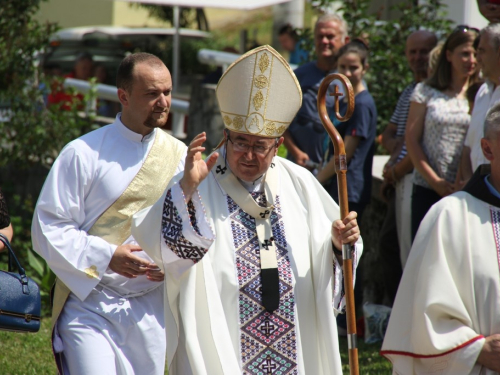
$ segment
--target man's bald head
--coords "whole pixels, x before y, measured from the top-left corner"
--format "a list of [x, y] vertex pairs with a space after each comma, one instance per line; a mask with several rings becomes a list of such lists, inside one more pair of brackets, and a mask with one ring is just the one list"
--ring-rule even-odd
[[409, 35], [406, 41], [405, 53], [410, 69], [413, 73], [415, 80], [419, 82], [427, 77], [427, 72], [429, 52], [437, 45], [437, 38], [435, 34], [426, 30], [418, 30]]

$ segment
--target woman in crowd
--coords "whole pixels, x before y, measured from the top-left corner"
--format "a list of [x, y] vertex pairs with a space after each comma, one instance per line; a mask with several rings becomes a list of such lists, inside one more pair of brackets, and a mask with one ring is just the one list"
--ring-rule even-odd
[[466, 95], [467, 88], [477, 80], [478, 71], [473, 43], [478, 35], [477, 30], [464, 26], [458, 26], [448, 37], [443, 46], [433, 73], [426, 81], [418, 84], [415, 88], [411, 98], [405, 139], [410, 157], [415, 168], [412, 201], [412, 238], [414, 238], [420, 223], [430, 207], [442, 197], [455, 192], [455, 181], [464, 140], [470, 122], [469, 107]]
[[[10, 220], [5, 199], [1, 190], [0, 191], [0, 233], [1, 233], [6, 236], [9, 241], [10, 242], [12, 238], [13, 234], [12, 226]], [[4, 246], [3, 242], [0, 242], [0, 251], [4, 250]]]

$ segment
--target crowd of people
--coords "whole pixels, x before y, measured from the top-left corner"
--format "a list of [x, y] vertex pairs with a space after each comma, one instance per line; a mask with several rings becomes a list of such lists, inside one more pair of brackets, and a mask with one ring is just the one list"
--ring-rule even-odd
[[[198, 134], [187, 146], [160, 129], [167, 123], [171, 104], [172, 82], [169, 70], [159, 58], [147, 53], [131, 53], [118, 66], [116, 84], [122, 110], [111, 124], [93, 131], [69, 143], [54, 162], [39, 196], [32, 223], [33, 249], [45, 259], [58, 278], [53, 291], [52, 344], [59, 373], [164, 374], [166, 362], [170, 374], [245, 374], [249, 373], [342, 374], [337, 335], [346, 334], [343, 259], [353, 259], [356, 305], [363, 304], [362, 228], [358, 225], [370, 200], [378, 110], [364, 77], [369, 68], [370, 50], [368, 41], [349, 36], [346, 21], [335, 13], [319, 17], [313, 29], [316, 60], [307, 62], [307, 54], [300, 54], [297, 34], [289, 24], [279, 30], [284, 49], [300, 56], [300, 65], [294, 72], [283, 57], [270, 46], [257, 47], [244, 54], [222, 74], [215, 89], [225, 129], [217, 149], [203, 157], [208, 133]], [[460, 24], [441, 40], [431, 31], [417, 30], [406, 37], [405, 55], [414, 80], [403, 90], [380, 140], [391, 156], [383, 169], [383, 192], [388, 208], [380, 233], [380, 252], [387, 306], [393, 306], [382, 350], [398, 374], [492, 374], [500, 372], [499, 265], [500, 233], [500, 24], [492, 23], [481, 30]], [[335, 95], [326, 97], [330, 118], [345, 141], [349, 214], [341, 219], [333, 147], [317, 112], [318, 90], [324, 78], [333, 72], [345, 75], [353, 88], [355, 107], [351, 118], [341, 123], [333, 114]], [[94, 65], [90, 54], [79, 55], [72, 77], [106, 79], [104, 68]], [[0, 231], [11, 240], [13, 233], [4, 198], [0, 190]], [[65, 92], [56, 90], [48, 96], [47, 103], [69, 105]], [[478, 0], [479, 8], [493, 21], [492, 1]], [[344, 86], [336, 82], [342, 95], [338, 105], [341, 113], [347, 106]], [[282, 144], [288, 149], [287, 159], [276, 156]]]

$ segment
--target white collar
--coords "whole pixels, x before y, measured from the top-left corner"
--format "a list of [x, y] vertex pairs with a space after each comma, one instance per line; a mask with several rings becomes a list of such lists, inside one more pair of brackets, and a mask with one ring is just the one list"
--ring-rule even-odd
[[154, 140], [157, 129], [156, 128], [150, 133], [144, 136], [131, 130], [122, 123], [121, 118], [121, 112], [116, 115], [114, 123], [112, 124], [123, 137], [133, 142], [142, 143], [146, 143], [150, 142]]

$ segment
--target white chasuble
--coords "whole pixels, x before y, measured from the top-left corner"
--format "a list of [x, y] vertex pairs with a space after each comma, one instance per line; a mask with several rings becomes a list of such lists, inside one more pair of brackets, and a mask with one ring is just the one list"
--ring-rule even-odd
[[465, 192], [459, 192], [441, 200], [431, 208], [420, 227], [408, 259], [393, 308], [381, 353], [393, 362], [395, 374], [417, 374], [462, 375], [471, 374], [492, 375], [497, 373], [478, 365], [476, 361], [484, 343], [484, 338], [500, 331], [500, 209]]
[[[217, 174], [231, 173], [225, 165], [216, 165], [207, 179], [199, 186], [198, 195], [186, 206], [180, 185], [174, 183], [164, 196], [155, 206], [136, 215], [132, 233], [146, 252], [166, 270], [166, 306], [167, 357], [170, 375], [207, 374], [342, 374], [335, 317], [344, 305], [342, 293], [342, 272], [333, 255], [331, 239], [331, 223], [340, 217], [338, 207], [310, 172], [276, 156], [272, 165], [279, 181], [270, 220], [279, 273], [280, 306], [271, 313], [265, 310], [262, 303], [260, 270], [261, 266], [260, 249], [255, 219], [242, 209], [217, 181]], [[263, 207], [267, 202], [265, 177], [262, 189], [251, 193], [252, 198]], [[356, 243], [355, 266], [361, 253], [362, 243]]]

